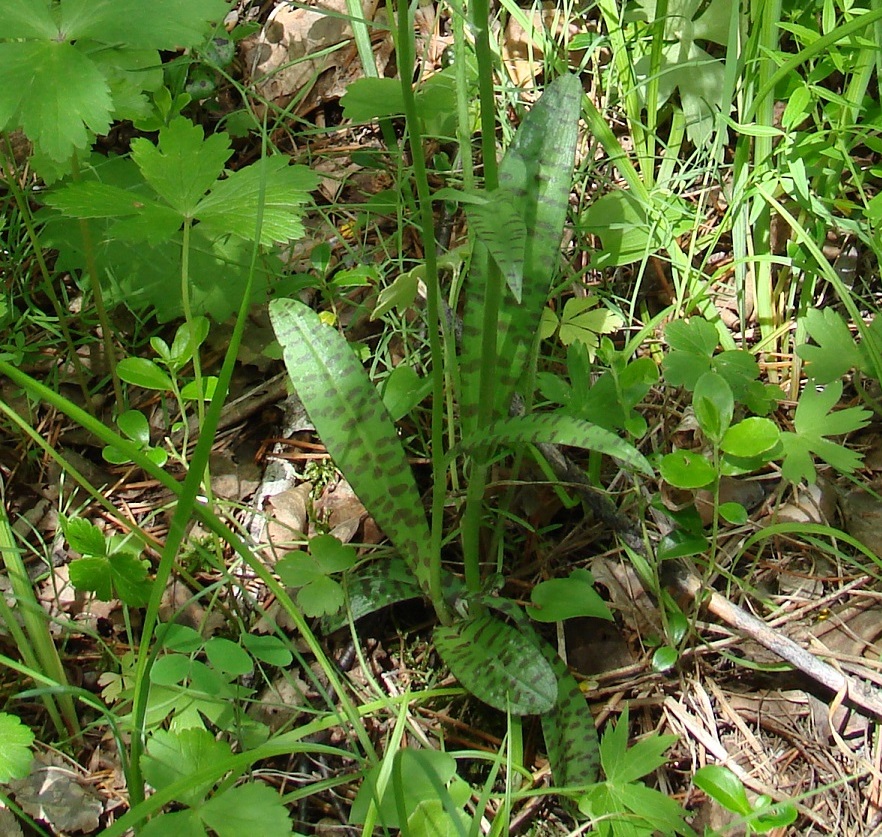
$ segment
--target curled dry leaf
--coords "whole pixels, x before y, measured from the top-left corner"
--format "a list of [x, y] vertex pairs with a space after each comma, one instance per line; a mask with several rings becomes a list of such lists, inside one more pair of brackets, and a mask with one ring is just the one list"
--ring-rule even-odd
[[[243, 42], [246, 69], [260, 97], [284, 108], [299, 95], [304, 96], [295, 109], [298, 114], [306, 113], [322, 103], [341, 97], [348, 86], [362, 75], [351, 27], [346, 18], [349, 13], [344, 0], [317, 0], [310, 8], [296, 7], [285, 4], [278, 5], [261, 32]], [[375, 48], [375, 56], [379, 73], [382, 77], [392, 51], [391, 39], [387, 34]], [[376, 3], [371, 0], [363, 0], [364, 18], [369, 21], [376, 19]], [[380, 27], [373, 32], [384, 32]]]

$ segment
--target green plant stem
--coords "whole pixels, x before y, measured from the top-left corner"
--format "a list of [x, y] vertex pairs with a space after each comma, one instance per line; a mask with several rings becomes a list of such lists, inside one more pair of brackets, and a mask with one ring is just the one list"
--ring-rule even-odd
[[[496, 156], [496, 121], [492, 54], [489, 41], [490, 13], [488, 0], [476, 0], [471, 6], [471, 21], [475, 39], [475, 47], [478, 70], [482, 157], [485, 191], [492, 192], [498, 188], [498, 166]], [[486, 259], [486, 279], [481, 338], [481, 364], [479, 376], [479, 392], [476, 427], [484, 428], [492, 421], [495, 398], [497, 341], [497, 327], [504, 283], [494, 259]], [[465, 507], [462, 524], [462, 538], [466, 584], [470, 591], [477, 592], [481, 586], [480, 555], [480, 533], [483, 517], [484, 498], [489, 472], [488, 461], [490, 450], [476, 451], [469, 470]], [[482, 246], [475, 242], [475, 249]]]
[[66, 313], [55, 290], [29, 207], [18, 181], [14, 175], [11, 152], [7, 149], [2, 159], [3, 169], [11, 173], [4, 182], [12, 194], [18, 208], [20, 217], [25, 226], [40, 272], [44, 291], [49, 299], [59, 324], [78, 383], [90, 412], [94, 413], [94, 406], [91, 393], [88, 386], [88, 376], [71, 334]]
[[443, 531], [443, 515], [447, 484], [447, 462], [444, 452], [444, 353], [441, 341], [440, 298], [434, 219], [420, 125], [409, 69], [414, 65], [413, 28], [413, 14], [418, 0], [413, 0], [407, 10], [399, 9], [397, 16], [397, 43], [401, 83], [415, 183], [419, 206], [419, 214], [424, 252], [427, 326], [432, 370], [431, 447], [433, 479], [432, 489], [429, 588], [430, 599], [442, 624], [449, 624], [451, 620], [443, 594], [441, 583], [441, 547]]
[[[68, 686], [66, 674], [58, 652], [48, 628], [47, 616], [37, 599], [22, 558], [6, 513], [4, 487], [0, 480], [0, 552], [16, 602], [16, 612], [20, 614], [26, 636], [21, 631], [5, 600], [0, 613], [7, 627], [16, 639], [21, 656], [32, 669], [43, 672], [52, 683], [63, 688]], [[61, 735], [68, 734], [79, 740], [81, 732], [74, 705], [70, 695], [63, 692], [57, 695], [57, 707], [52, 697], [44, 696], [43, 700], [52, 721]]]
[[[106, 361], [111, 379], [118, 414], [126, 408], [120, 380], [117, 373], [116, 364], [116, 351], [113, 339], [113, 331], [104, 302], [96, 263], [94, 242], [88, 220], [84, 218], [78, 220], [83, 241], [87, 272], [93, 297], [96, 312], [101, 329]], [[75, 152], [71, 159], [71, 168], [73, 180], [78, 183], [81, 179], [78, 158]]]

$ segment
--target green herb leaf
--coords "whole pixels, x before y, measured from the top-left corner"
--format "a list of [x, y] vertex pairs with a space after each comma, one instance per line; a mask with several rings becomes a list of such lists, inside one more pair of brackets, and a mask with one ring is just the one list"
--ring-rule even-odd
[[101, 601], [109, 601], [116, 597], [129, 606], [139, 607], [146, 604], [150, 596], [151, 582], [147, 577], [149, 562], [129, 552], [121, 551], [105, 556], [89, 556], [72, 561], [69, 566], [70, 580], [76, 589], [94, 592]]
[[[158, 730], [149, 738], [141, 764], [145, 779], [157, 790], [161, 790], [230, 756], [232, 752], [229, 743], [216, 740], [212, 734], [201, 728], [191, 728], [176, 731]], [[190, 786], [174, 799], [182, 804], [198, 805], [213, 786], [213, 779], [194, 786]]]
[[4, 784], [14, 779], [23, 779], [29, 774], [33, 756], [30, 748], [34, 740], [34, 733], [15, 716], [4, 712], [0, 712], [0, 783]]
[[794, 416], [794, 432], [786, 431], [781, 433], [780, 438], [784, 453], [782, 472], [784, 477], [795, 484], [803, 479], [814, 484], [816, 476], [812, 455], [816, 455], [841, 472], [848, 474], [853, 473], [861, 463], [862, 455], [826, 438], [830, 435], [841, 435], [861, 429], [867, 425], [871, 416], [870, 411], [857, 407], [831, 412], [841, 398], [843, 386], [841, 381], [835, 381], [820, 389], [809, 385], [801, 395]]
[[557, 698], [557, 680], [547, 661], [536, 653], [536, 647], [512, 626], [486, 613], [485, 615], [450, 627], [438, 626], [433, 635], [437, 651], [463, 686], [477, 697], [495, 708], [518, 715], [539, 714], [552, 710]]
[[535, 621], [546, 622], [555, 622], [579, 616], [594, 617], [612, 621], [613, 617], [607, 605], [601, 598], [594, 587], [594, 578], [588, 570], [578, 569], [572, 572], [568, 578], [552, 579], [538, 583], [531, 592], [531, 600], [534, 606], [527, 611]]
[[240, 837], [244, 834], [253, 833], [266, 837], [289, 837], [292, 833], [292, 824], [285, 806], [279, 794], [268, 785], [257, 781], [232, 787], [232, 788], [214, 796], [199, 808], [199, 813], [202, 821], [220, 837]]

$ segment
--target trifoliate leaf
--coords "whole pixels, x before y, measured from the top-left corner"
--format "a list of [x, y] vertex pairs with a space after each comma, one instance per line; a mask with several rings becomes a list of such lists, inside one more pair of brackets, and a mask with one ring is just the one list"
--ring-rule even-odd
[[592, 362], [599, 343], [600, 335], [613, 333], [623, 326], [623, 318], [604, 307], [597, 307], [597, 298], [589, 296], [584, 298], [570, 298], [565, 304], [561, 318], [559, 335], [562, 343], [568, 346], [577, 341], [582, 342], [588, 350], [589, 358]]
[[144, 606], [149, 599], [151, 583], [147, 578], [149, 563], [136, 555], [126, 552], [118, 552], [108, 556], [95, 556], [85, 557], [72, 561], [69, 566], [70, 580], [76, 589], [94, 592], [101, 601], [109, 601], [116, 596], [125, 604], [136, 607]]

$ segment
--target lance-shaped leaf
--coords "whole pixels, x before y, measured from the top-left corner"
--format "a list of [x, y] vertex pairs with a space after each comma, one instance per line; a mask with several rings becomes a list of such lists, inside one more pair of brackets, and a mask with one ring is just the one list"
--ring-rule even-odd
[[429, 591], [429, 557], [427, 553], [430, 536], [419, 493], [395, 428], [374, 386], [343, 336], [334, 329], [322, 323], [318, 315], [305, 305], [295, 300], [279, 299], [269, 303], [270, 317], [277, 338], [283, 349], [286, 366], [296, 390], [330, 455], [364, 505], [407, 562], [423, 591]]
[[557, 682], [550, 664], [539, 654], [531, 641], [520, 630], [487, 613], [478, 617], [447, 627], [437, 627], [434, 632], [434, 640], [437, 651], [463, 686], [482, 701], [502, 711], [510, 710], [514, 715], [541, 714], [549, 711], [554, 707], [557, 697]]
[[[564, 75], [552, 82], [524, 119], [501, 164], [499, 173], [500, 195], [504, 194], [522, 218], [527, 234], [523, 252], [523, 275], [520, 299], [511, 293], [504, 293], [497, 324], [496, 391], [495, 416], [500, 418], [505, 415], [516, 385], [525, 368], [559, 258], [559, 250], [565, 219], [577, 138], [579, 108], [582, 92], [580, 80], [575, 75]], [[487, 248], [483, 241], [489, 231], [485, 228], [475, 244], [468, 283], [461, 349], [461, 413], [466, 433], [473, 430], [478, 404], [485, 288], [488, 265]]]
[[611, 431], [578, 418], [562, 413], [549, 413], [520, 416], [497, 422], [485, 430], [476, 432], [463, 441], [462, 446], [467, 449], [479, 449], [489, 443], [515, 443], [519, 442], [559, 444], [591, 450], [608, 455], [649, 476], [654, 476], [654, 470], [648, 461], [634, 446]]

